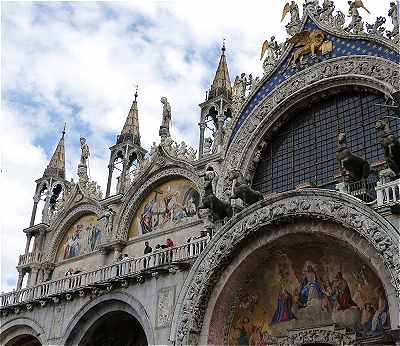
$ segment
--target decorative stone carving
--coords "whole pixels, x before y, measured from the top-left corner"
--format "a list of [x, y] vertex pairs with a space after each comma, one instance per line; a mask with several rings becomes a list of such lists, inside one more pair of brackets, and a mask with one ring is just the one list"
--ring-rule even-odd
[[395, 44], [399, 43], [400, 36], [399, 29], [399, 17], [398, 4], [394, 1], [390, 3], [390, 8], [388, 14], [392, 21], [393, 27], [392, 31], [387, 31], [386, 33], [388, 38], [393, 40]]
[[109, 207], [100, 218], [96, 219], [99, 220], [104, 220], [103, 223], [103, 229], [105, 237], [105, 241], [110, 241], [112, 238], [113, 225], [116, 212], [110, 207]]
[[286, 29], [289, 36], [292, 36], [299, 32], [300, 32], [302, 23], [300, 19], [299, 8], [295, 1], [291, 1], [290, 3], [286, 3], [286, 4], [283, 11], [282, 20], [285, 18], [288, 13], [290, 13], [291, 18], [290, 22], [286, 25]]
[[203, 156], [207, 156], [211, 154], [212, 153], [212, 149], [213, 141], [211, 137], [206, 137], [204, 141]]
[[162, 118], [162, 122], [160, 128], [159, 134], [162, 140], [162, 141], [169, 137], [170, 137], [170, 133], [171, 115], [171, 107], [166, 97], [162, 97], [161, 100], [160, 100], [163, 106]]
[[[266, 135], [260, 132], [267, 130], [266, 124], [277, 124], [277, 117], [284, 113], [283, 108], [288, 109], [299, 99], [295, 96], [306, 95], [318, 90], [322, 84], [334, 87], [337, 79], [347, 76], [357, 76], [358, 82], [384, 92], [387, 85], [396, 90], [400, 89], [399, 72], [397, 64], [374, 57], [344, 57], [325, 61], [300, 71], [273, 90], [247, 118], [229, 146], [218, 186], [217, 193], [228, 197], [230, 191], [226, 180], [229, 170], [238, 169], [245, 173], [251, 165], [252, 156], [261, 139]], [[238, 115], [232, 122], [232, 126], [228, 131], [228, 137], [239, 119]]]
[[351, 334], [335, 331], [327, 330], [320, 328], [315, 328], [296, 332], [286, 337], [279, 338], [277, 342], [274, 346], [299, 346], [307, 344], [321, 343], [321, 344], [325, 343], [334, 346], [343, 346], [341, 345], [351, 346], [355, 345], [356, 335], [352, 333]]
[[324, 0], [323, 2], [321, 12], [320, 10], [319, 20], [328, 24], [332, 24], [333, 22], [333, 13], [335, 9], [335, 4], [333, 0]]
[[174, 306], [175, 294], [175, 286], [171, 287], [167, 287], [163, 288], [158, 291], [157, 300], [157, 309], [156, 324], [156, 328], [162, 328], [170, 326]]
[[312, 218], [332, 221], [354, 231], [367, 240], [375, 248], [386, 268], [396, 292], [400, 292], [400, 256], [398, 252], [399, 241], [396, 230], [390, 224], [377, 214], [352, 199], [331, 191], [310, 189], [299, 192], [294, 191], [281, 195], [272, 197], [247, 210], [240, 220], [231, 220], [215, 235], [211, 242], [212, 246], [208, 245], [208, 250], [199, 257], [192, 269], [187, 280], [187, 284], [177, 304], [176, 317], [177, 324], [173, 330], [173, 338], [181, 344], [193, 335], [198, 335], [201, 330], [206, 307], [213, 287], [222, 274], [225, 266], [230, 262], [230, 258], [242, 241], [254, 235], [264, 226], [281, 222], [285, 220], [306, 216]]
[[375, 35], [383, 37], [383, 36], [385, 32], [385, 28], [382, 26], [385, 24], [386, 20], [386, 18], [381, 16], [379, 17], [377, 17], [376, 22], [373, 24], [372, 25], [367, 23], [366, 25], [367, 31], [368, 34]]

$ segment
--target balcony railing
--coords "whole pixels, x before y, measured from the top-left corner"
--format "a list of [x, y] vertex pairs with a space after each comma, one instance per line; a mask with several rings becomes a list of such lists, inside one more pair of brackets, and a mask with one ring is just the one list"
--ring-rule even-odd
[[397, 203], [400, 203], [400, 179], [390, 182], [384, 183], [378, 182], [376, 187], [377, 197], [377, 206], [393, 205]]
[[166, 249], [136, 258], [129, 259], [91, 271], [72, 275], [61, 279], [49, 281], [27, 288], [0, 295], [0, 308], [6, 308], [33, 301], [44, 301], [63, 293], [67, 293], [87, 288], [91, 288], [116, 280], [130, 277], [155, 268], [170, 264], [177, 263], [197, 257], [205, 248], [210, 238], [204, 237], [184, 245]]
[[32, 252], [22, 255], [20, 255], [19, 259], [18, 266], [22, 266], [27, 265], [33, 263], [40, 263], [42, 259], [42, 253], [38, 252]]

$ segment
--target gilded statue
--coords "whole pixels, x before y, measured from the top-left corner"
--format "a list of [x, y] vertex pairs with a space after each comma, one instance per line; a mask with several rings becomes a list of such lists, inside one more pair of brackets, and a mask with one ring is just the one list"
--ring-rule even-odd
[[324, 41], [324, 33], [320, 30], [315, 30], [311, 31], [305, 30], [291, 37], [287, 42], [293, 44], [297, 47], [300, 47], [294, 53], [288, 64], [296, 65], [298, 61], [302, 64], [303, 59], [306, 54], [310, 54], [315, 55], [318, 50], [325, 54], [333, 50], [333, 43], [330, 41]]

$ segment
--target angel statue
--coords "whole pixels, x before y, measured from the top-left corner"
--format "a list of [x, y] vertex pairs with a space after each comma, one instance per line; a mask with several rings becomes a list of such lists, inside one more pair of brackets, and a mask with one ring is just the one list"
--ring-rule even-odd
[[263, 44], [261, 52], [261, 56], [260, 60], [262, 60], [265, 54], [266, 53], [267, 53], [266, 58], [275, 61], [277, 60], [280, 54], [280, 47], [276, 40], [275, 41], [275, 36], [272, 36], [270, 41], [266, 40]]
[[89, 147], [87, 143], [86, 142], [86, 138], [82, 137], [80, 137], [81, 152], [80, 165], [85, 166], [90, 155]]
[[287, 2], [283, 10], [283, 11], [281, 20], [282, 22], [289, 12], [291, 16], [291, 19], [290, 21], [286, 26], [287, 31], [290, 36], [292, 36], [299, 32], [301, 27], [301, 23], [300, 19], [299, 10], [298, 6], [295, 1], [291, 1], [291, 3]]
[[282, 16], [281, 21], [281, 23], [289, 12], [291, 16], [291, 22], [298, 22], [300, 21], [299, 10], [298, 6], [295, 1], [291, 1], [291, 3], [286, 3], [285, 7], [284, 7]]
[[351, 1], [348, 1], [349, 7], [348, 16], [351, 17], [351, 21], [347, 27], [346, 30], [350, 32], [351, 31], [352, 31], [357, 34], [362, 32], [363, 30], [364, 22], [363, 24], [362, 18], [359, 13], [359, 8], [363, 8], [368, 14], [370, 14], [369, 10], [365, 7], [362, 1], [363, 0], [355, 0]]

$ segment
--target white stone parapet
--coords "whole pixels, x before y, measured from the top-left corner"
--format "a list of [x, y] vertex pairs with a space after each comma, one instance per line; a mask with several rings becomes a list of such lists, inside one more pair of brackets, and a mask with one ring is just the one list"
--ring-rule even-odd
[[26, 254], [20, 255], [19, 259], [18, 266], [22, 266], [27, 265], [33, 263], [40, 263], [42, 259], [42, 253], [40, 252], [31, 252]]
[[28, 303], [34, 301], [44, 301], [49, 300], [58, 295], [64, 293], [68, 293], [85, 289], [91, 289], [97, 285], [106, 284], [114, 280], [135, 275], [147, 270], [161, 266], [195, 258], [203, 251], [210, 239], [208, 236], [193, 241], [181, 246], [164, 249], [136, 258], [131, 258], [107, 266], [101, 267], [95, 270], [72, 275], [61, 279], [48, 281], [32, 287], [25, 288], [0, 295], [0, 308], [2, 309]]
[[398, 179], [393, 181], [384, 183], [380, 182], [378, 182], [376, 186], [377, 200], [377, 207], [381, 206], [392, 205], [399, 203], [400, 203], [400, 179]]

